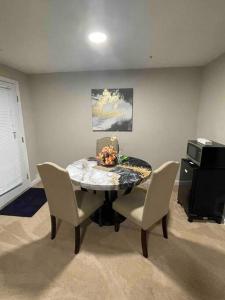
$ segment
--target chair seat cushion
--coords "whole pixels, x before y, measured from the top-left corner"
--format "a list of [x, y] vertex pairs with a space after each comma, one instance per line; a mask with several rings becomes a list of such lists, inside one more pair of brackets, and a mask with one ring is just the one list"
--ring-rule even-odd
[[72, 183], [73, 190], [74, 192], [78, 190], [81, 190], [80, 186], [73, 184]]
[[113, 203], [113, 209], [133, 222], [138, 225], [141, 226], [144, 206], [145, 197], [147, 192], [143, 189], [134, 189], [131, 193], [120, 197]]
[[104, 201], [104, 194], [99, 193], [95, 194], [84, 191], [78, 190], [74, 192], [75, 193], [77, 201], [78, 209], [78, 215], [80, 223], [84, 220], [86, 219], [100, 207], [103, 205]]
[[139, 185], [134, 188], [136, 189], [144, 189], [146, 192], [148, 190], [150, 183], [150, 179], [147, 180]]

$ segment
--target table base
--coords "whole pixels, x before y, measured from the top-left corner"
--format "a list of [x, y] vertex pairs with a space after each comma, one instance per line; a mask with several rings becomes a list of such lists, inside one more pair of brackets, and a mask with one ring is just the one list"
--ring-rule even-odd
[[[105, 200], [104, 205], [91, 216], [91, 220], [101, 226], [110, 226], [114, 225], [114, 211], [112, 207], [112, 202], [116, 200], [117, 196], [117, 191], [106, 191], [105, 194]], [[120, 215], [119, 214], [118, 219], [119, 223], [121, 223], [126, 219], [124, 216]]]

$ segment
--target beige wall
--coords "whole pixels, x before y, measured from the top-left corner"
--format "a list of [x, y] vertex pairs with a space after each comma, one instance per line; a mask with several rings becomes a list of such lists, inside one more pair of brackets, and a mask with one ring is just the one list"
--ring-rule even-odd
[[[60, 73], [41, 75], [27, 75], [0, 64], [0, 75], [15, 80], [19, 82], [22, 104], [24, 123], [31, 177], [34, 180], [36, 173], [36, 162], [51, 160], [65, 166], [70, 162], [79, 158], [94, 155], [96, 139], [101, 136], [110, 135], [117, 135], [120, 140], [121, 147], [127, 154], [140, 157], [149, 161], [155, 167], [170, 159], [179, 159], [185, 155], [187, 139], [199, 136], [206, 137], [220, 142], [225, 143], [225, 54], [204, 68], [176, 68], [133, 71], [89, 72], [69, 73]], [[134, 87], [134, 108], [133, 131], [126, 133], [120, 132], [114, 133], [92, 132], [91, 121], [91, 107], [90, 94], [91, 88], [101, 88], [104, 87]]]
[[[31, 91], [34, 108], [34, 115], [37, 133], [37, 144], [38, 162], [53, 161], [63, 166], [80, 158], [95, 155], [95, 144], [98, 137], [108, 135], [117, 135], [120, 141], [120, 145], [126, 154], [142, 158], [150, 162], [155, 168], [167, 160], [179, 160], [185, 155], [187, 140], [196, 137], [198, 103], [201, 83], [201, 68], [172, 68], [170, 69], [158, 69], [134, 71], [89, 72], [71, 73], [60, 73], [30, 76]], [[102, 87], [115, 88], [134, 88], [133, 131], [128, 133], [120, 132], [114, 133], [100, 132], [92, 132], [91, 103], [91, 88], [104, 88]]]
[[15, 80], [19, 82], [19, 86], [21, 99], [22, 108], [24, 124], [26, 142], [28, 155], [31, 179], [32, 181], [35, 177], [36, 173], [36, 165], [35, 167], [36, 159], [36, 149], [34, 132], [33, 113], [32, 104], [30, 96], [28, 80], [27, 76], [21, 72], [15, 70], [11, 68], [7, 67], [3, 65], [0, 65], [0, 76]]
[[202, 89], [201, 94], [200, 100], [198, 122], [198, 126], [197, 133], [199, 137], [205, 137], [225, 144], [225, 54], [205, 67], [203, 71]]

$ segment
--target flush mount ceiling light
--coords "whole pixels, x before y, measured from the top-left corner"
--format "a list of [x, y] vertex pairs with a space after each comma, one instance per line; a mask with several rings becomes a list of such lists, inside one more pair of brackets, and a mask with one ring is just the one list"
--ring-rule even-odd
[[98, 44], [104, 43], [107, 39], [107, 35], [105, 33], [101, 32], [92, 32], [94, 33], [90, 33], [88, 36], [89, 40], [93, 43]]

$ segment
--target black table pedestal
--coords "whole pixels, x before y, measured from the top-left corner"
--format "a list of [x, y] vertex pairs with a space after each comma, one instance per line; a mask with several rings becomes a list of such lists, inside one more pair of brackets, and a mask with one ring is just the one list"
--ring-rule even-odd
[[[91, 217], [91, 220], [101, 226], [110, 226], [114, 225], [114, 211], [112, 207], [112, 203], [117, 199], [117, 191], [105, 191], [105, 201], [102, 207], [95, 212]], [[126, 218], [121, 215], [118, 216], [119, 223], [122, 223]]]

